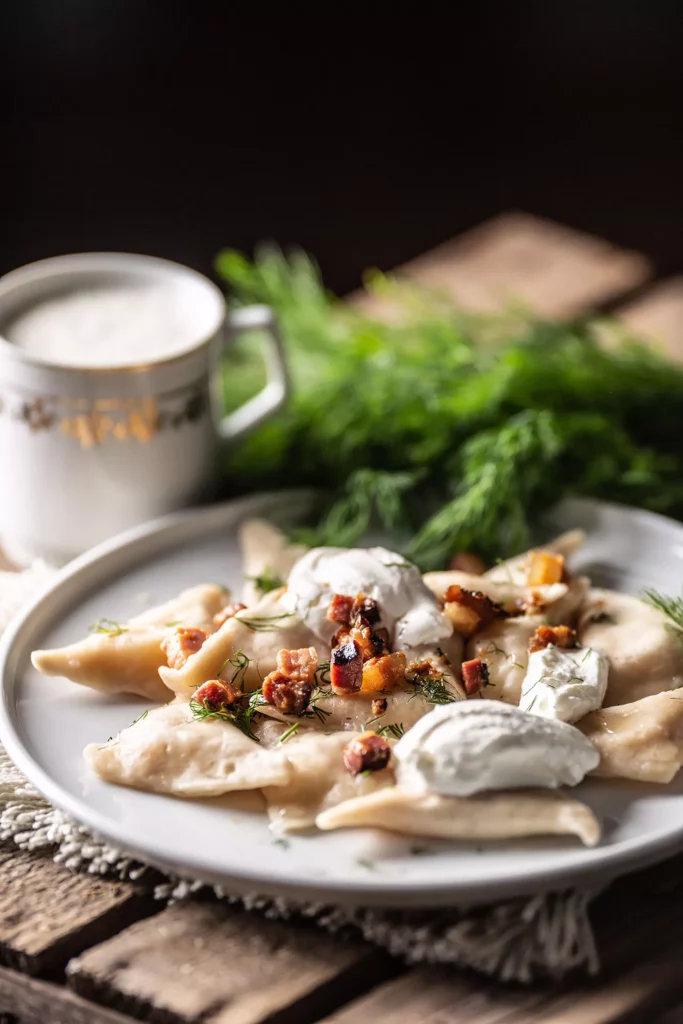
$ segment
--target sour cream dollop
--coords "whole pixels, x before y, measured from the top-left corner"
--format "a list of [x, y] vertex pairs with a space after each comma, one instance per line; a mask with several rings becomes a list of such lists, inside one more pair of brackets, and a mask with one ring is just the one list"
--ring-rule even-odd
[[432, 592], [425, 586], [418, 568], [401, 556], [382, 547], [348, 549], [326, 547], [310, 549], [294, 566], [289, 577], [286, 599], [290, 611], [302, 619], [315, 635], [328, 643], [340, 626], [327, 618], [327, 612], [334, 593], [355, 597], [360, 592], [378, 602], [382, 624], [390, 631], [393, 648], [408, 649], [437, 644], [452, 635], [452, 627]]
[[601, 707], [604, 699], [607, 686], [609, 665], [608, 659], [600, 652], [591, 648], [562, 649], [550, 645], [544, 649], [529, 654], [526, 676], [523, 680], [519, 707], [534, 714], [571, 723], [577, 721], [588, 713]]
[[492, 700], [472, 700], [439, 706], [416, 722], [392, 749], [398, 765], [398, 783], [414, 790], [431, 791], [444, 795], [467, 796], [481, 791], [533, 787], [556, 788], [563, 785], [576, 785], [599, 764], [599, 754], [592, 744], [579, 730], [565, 723], [524, 712], [515, 706]]

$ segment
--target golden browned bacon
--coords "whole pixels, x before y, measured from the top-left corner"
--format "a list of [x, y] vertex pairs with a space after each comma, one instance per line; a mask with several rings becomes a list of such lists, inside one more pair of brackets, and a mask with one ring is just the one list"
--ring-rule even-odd
[[343, 626], [349, 626], [352, 621], [352, 610], [354, 603], [354, 598], [347, 595], [335, 594], [332, 598], [327, 613], [327, 618], [331, 621], [339, 624]]
[[318, 654], [314, 647], [295, 649], [281, 649], [277, 654], [277, 668], [264, 679], [262, 690], [264, 699], [284, 714], [301, 715], [309, 705], [315, 686], [315, 673], [318, 663]]
[[388, 706], [388, 701], [383, 697], [378, 698], [374, 698], [371, 703], [371, 711], [373, 716], [378, 717], [383, 715], [386, 713]]
[[377, 624], [381, 617], [377, 601], [364, 595], [363, 593], [359, 593], [354, 600], [351, 612], [351, 621], [354, 622], [359, 619], [364, 620], [367, 624], [372, 626]]
[[376, 692], [393, 689], [399, 683], [405, 681], [407, 664], [405, 654], [400, 651], [377, 658], [370, 659], [363, 664], [362, 673], [362, 692]]
[[575, 630], [567, 626], [553, 626], [543, 625], [538, 627], [530, 639], [528, 647], [530, 653], [542, 650], [551, 645], [561, 648], [574, 648], [578, 646], [577, 634]]
[[211, 711], [218, 711], [221, 707], [228, 706], [235, 702], [242, 694], [229, 683], [221, 680], [209, 680], [198, 687], [192, 699]]
[[281, 649], [277, 656], [277, 670], [287, 678], [293, 681], [302, 681], [313, 682], [315, 673], [318, 663], [318, 655], [316, 649], [312, 647], [296, 649]]
[[564, 573], [564, 556], [553, 552], [539, 551], [531, 551], [528, 558], [527, 567], [527, 585], [532, 587], [557, 583], [562, 580]]
[[486, 595], [480, 592], [468, 590], [456, 584], [449, 587], [444, 598], [444, 612], [451, 622], [455, 631], [466, 637], [487, 627], [496, 619], [506, 617], [507, 613]]
[[387, 741], [373, 732], [365, 732], [351, 741], [344, 747], [343, 758], [345, 766], [352, 775], [357, 775], [365, 771], [377, 771], [385, 768], [389, 761], [391, 754], [391, 749]]
[[199, 650], [207, 638], [206, 630], [196, 627], [178, 627], [161, 642], [161, 649], [166, 655], [168, 666], [173, 669], [179, 669], [183, 667], [190, 656]]

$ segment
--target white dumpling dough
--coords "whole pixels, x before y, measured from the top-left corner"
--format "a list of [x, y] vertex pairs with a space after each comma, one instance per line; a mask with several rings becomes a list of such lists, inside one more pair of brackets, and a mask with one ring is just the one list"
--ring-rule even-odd
[[315, 822], [319, 829], [328, 830], [350, 827], [377, 827], [411, 835], [458, 839], [500, 839], [534, 835], [571, 834], [578, 836], [586, 846], [594, 846], [600, 839], [600, 826], [592, 811], [585, 805], [560, 793], [537, 790], [492, 793], [466, 797], [447, 797], [429, 793], [417, 793], [398, 787], [391, 787], [340, 804], [319, 814]]
[[313, 732], [301, 732], [282, 744], [292, 769], [292, 775], [287, 785], [263, 789], [272, 827], [276, 832], [292, 832], [314, 828], [317, 815], [322, 811], [345, 801], [393, 784], [394, 778], [390, 763], [384, 770], [354, 776], [346, 768], [343, 761], [343, 748], [358, 734], [346, 732], [325, 735]]
[[[516, 584], [522, 586], [526, 585], [526, 568], [531, 551], [527, 551], [497, 564], [484, 574], [484, 578], [495, 582]], [[546, 543], [541, 544], [531, 550], [538, 550], [551, 552], [562, 555], [567, 559], [579, 549], [585, 541], [586, 533], [578, 528], [567, 532]]]
[[600, 755], [600, 764], [591, 774], [607, 777], [618, 777], [663, 784], [672, 781], [683, 763], [683, 688], [647, 696], [629, 704], [601, 709], [588, 714], [576, 725], [592, 743]]
[[528, 666], [528, 643], [538, 627], [546, 621], [542, 615], [512, 617], [496, 621], [486, 629], [474, 635], [467, 643], [465, 654], [466, 659], [480, 658], [486, 662], [489, 674], [489, 684], [482, 691], [481, 696], [486, 699], [500, 699], [511, 704], [519, 704], [522, 686]]
[[212, 617], [225, 606], [230, 594], [218, 584], [206, 583], [184, 591], [175, 598], [159, 606], [152, 608], [122, 624], [123, 632], [111, 634], [94, 633], [79, 641], [64, 648], [34, 651], [31, 656], [34, 667], [45, 675], [63, 677], [80, 684], [108, 693], [132, 693], [155, 701], [167, 701], [171, 695], [158, 674], [167, 659], [161, 648], [162, 639], [180, 625], [213, 629]]
[[609, 658], [610, 666], [606, 696], [603, 705], [607, 707], [629, 703], [653, 694], [683, 686], [683, 632], [653, 607], [632, 596], [607, 590], [593, 589], [583, 607], [578, 628], [581, 645], [601, 651]]
[[182, 797], [211, 797], [234, 791], [286, 785], [293, 775], [284, 745], [268, 748], [251, 739], [231, 724], [217, 719], [193, 720], [189, 705], [183, 702], [174, 703], [151, 710], [146, 716], [120, 733], [119, 737], [105, 744], [90, 744], [83, 753], [87, 762], [100, 778], [110, 783]]
[[262, 593], [253, 579], [267, 573], [286, 582], [292, 567], [308, 550], [305, 546], [291, 543], [282, 531], [265, 519], [254, 518], [245, 521], [238, 530], [238, 541], [241, 549], [244, 580], [242, 600], [247, 605], [253, 604], [261, 598]]

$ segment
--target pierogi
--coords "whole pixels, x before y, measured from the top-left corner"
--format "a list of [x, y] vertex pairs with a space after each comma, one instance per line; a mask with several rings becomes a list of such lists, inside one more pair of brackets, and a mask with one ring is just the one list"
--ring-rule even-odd
[[[566, 562], [582, 543], [582, 531], [571, 531], [542, 548], [500, 563], [481, 575], [453, 570], [420, 575], [411, 562], [382, 548], [310, 551], [289, 542], [282, 532], [260, 519], [240, 527], [245, 583], [239, 604], [216, 584], [202, 584], [123, 624], [109, 623], [69, 647], [32, 654], [36, 669], [109, 693], [130, 692], [160, 703], [110, 741], [85, 748], [87, 765], [105, 782], [191, 799], [217, 797], [240, 790], [261, 793], [274, 832], [370, 826], [413, 835], [482, 840], [554, 834], [575, 836], [588, 846], [599, 842], [600, 826], [591, 809], [567, 793], [563, 781], [579, 782], [584, 773], [666, 784], [683, 765], [683, 628], [636, 597], [591, 588], [589, 579], [570, 575]], [[458, 789], [458, 758], [449, 754], [455, 735], [466, 736], [477, 781], [485, 776], [474, 764], [487, 764], [485, 792]], [[545, 780], [542, 766], [569, 757], [580, 748], [586, 764]], [[607, 689], [595, 685], [587, 670], [598, 656], [608, 663]], [[542, 788], [529, 788], [529, 757], [537, 758]], [[470, 700], [500, 700], [474, 715]], [[578, 687], [582, 711], [567, 712]], [[535, 707], [534, 686], [543, 682], [544, 699]], [[533, 677], [529, 659], [546, 659]], [[551, 759], [542, 745], [558, 737]], [[558, 720], [541, 730], [538, 715]], [[398, 742], [419, 721], [409, 744]], [[507, 758], [496, 775], [495, 758]], [[403, 759], [411, 746], [410, 772]]]

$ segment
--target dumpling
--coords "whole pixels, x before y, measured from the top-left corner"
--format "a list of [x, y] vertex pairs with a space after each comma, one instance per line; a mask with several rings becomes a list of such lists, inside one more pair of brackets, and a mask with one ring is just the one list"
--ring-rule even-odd
[[600, 754], [600, 763], [592, 774], [607, 777], [618, 777], [663, 784], [672, 780], [683, 763], [683, 688], [643, 697], [636, 702], [602, 709], [590, 713], [575, 724], [593, 744]]
[[607, 590], [590, 590], [589, 598], [582, 610], [578, 628], [581, 644], [606, 654], [610, 662], [607, 691], [604, 703], [605, 707], [629, 703], [650, 695], [683, 686], [683, 632], [656, 609], [635, 597]]
[[284, 744], [270, 749], [251, 739], [230, 723], [216, 719], [193, 720], [188, 703], [175, 702], [163, 707], [154, 709], [107, 744], [90, 744], [84, 751], [85, 760], [101, 779], [108, 782], [154, 792], [183, 797], [211, 797], [234, 791], [286, 785], [293, 774]]
[[468, 641], [466, 649], [466, 658], [470, 659], [479, 658], [486, 662], [489, 674], [489, 685], [482, 690], [481, 696], [488, 699], [501, 699], [508, 703], [519, 705], [522, 685], [528, 666], [528, 644], [536, 629], [546, 621], [544, 617], [539, 615], [531, 615], [497, 620], [488, 627], [475, 635]]
[[239, 527], [238, 538], [242, 554], [244, 581], [242, 599], [245, 604], [250, 605], [258, 601], [264, 592], [257, 582], [257, 577], [265, 577], [273, 581], [280, 580], [285, 583], [293, 566], [308, 550], [305, 546], [290, 543], [282, 531], [264, 519], [248, 519]]
[[319, 814], [315, 822], [319, 829], [328, 830], [350, 827], [377, 827], [411, 835], [458, 839], [499, 839], [533, 835], [574, 834], [587, 846], [594, 846], [600, 838], [600, 826], [592, 811], [585, 805], [560, 793], [541, 790], [490, 793], [464, 797], [447, 797], [432, 793], [421, 793], [398, 787], [390, 787], [340, 804]]
[[277, 653], [281, 648], [298, 649], [304, 647], [316, 647], [321, 661], [329, 661], [329, 652], [299, 618], [291, 613], [282, 600], [286, 588], [280, 588], [266, 594], [253, 606], [228, 619], [217, 632], [210, 636], [196, 653], [191, 655], [180, 669], [173, 669], [163, 665], [158, 672], [166, 686], [176, 694], [189, 697], [197, 685], [217, 676], [227, 661], [241, 651], [250, 659], [243, 678], [245, 690], [259, 689], [264, 677], [276, 668]]
[[300, 831], [314, 827], [317, 815], [322, 811], [347, 800], [373, 792], [394, 782], [393, 772], [390, 767], [363, 775], [352, 776], [343, 764], [343, 748], [356, 734], [347, 732], [327, 734], [305, 732], [288, 739], [283, 745], [293, 773], [287, 785], [263, 789], [271, 824], [274, 831], [285, 832]]
[[567, 583], [561, 582], [531, 587], [470, 574], [455, 570], [426, 573], [423, 578], [425, 583], [441, 601], [451, 585], [458, 585], [468, 590], [477, 591], [485, 594], [511, 614], [518, 615], [526, 608], [536, 609], [552, 624], [566, 624], [572, 621], [589, 589], [589, 580], [581, 576]]
[[166, 656], [161, 649], [162, 640], [180, 625], [213, 629], [213, 617], [229, 602], [229, 592], [217, 584], [205, 583], [184, 591], [174, 599], [148, 610], [125, 623], [102, 632], [94, 632], [82, 640], [63, 648], [33, 651], [32, 658], [33, 667], [45, 675], [62, 677], [107, 693], [131, 693], [156, 701], [167, 701], [171, 695], [159, 675], [159, 668], [166, 663]]

